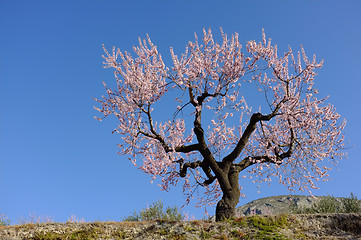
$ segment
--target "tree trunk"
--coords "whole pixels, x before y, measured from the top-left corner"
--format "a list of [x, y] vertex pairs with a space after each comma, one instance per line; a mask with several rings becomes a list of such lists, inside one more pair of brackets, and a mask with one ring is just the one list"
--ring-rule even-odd
[[217, 203], [216, 210], [216, 221], [222, 221], [230, 218], [235, 217], [235, 208], [238, 202], [238, 198], [235, 202], [235, 199], [224, 198], [224, 197]]
[[232, 188], [228, 190], [225, 193], [223, 190], [223, 196], [221, 200], [217, 203], [216, 210], [216, 221], [222, 221], [230, 218], [235, 217], [235, 209], [239, 201], [240, 196], [239, 179], [239, 171], [235, 170], [235, 168], [231, 167], [228, 174], [228, 180]]

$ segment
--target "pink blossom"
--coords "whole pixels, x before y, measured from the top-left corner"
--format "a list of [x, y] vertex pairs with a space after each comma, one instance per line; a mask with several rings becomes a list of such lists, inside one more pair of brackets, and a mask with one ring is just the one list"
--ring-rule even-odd
[[[295, 56], [291, 48], [282, 55], [278, 57], [278, 48], [267, 39], [262, 29], [262, 42], [248, 41], [244, 50], [236, 33], [229, 37], [221, 29], [222, 43], [216, 43], [210, 30], [204, 30], [202, 40], [195, 33], [195, 42], [189, 42], [183, 54], [176, 54], [172, 47], [170, 53], [173, 65], [168, 67], [147, 34], [146, 39], [139, 39], [139, 46], [133, 48], [134, 57], [128, 52], [113, 48], [110, 53], [104, 46], [104, 67], [114, 69], [116, 86], [111, 88], [104, 84], [106, 94], [100, 99], [96, 99], [102, 106], [94, 108], [104, 116], [95, 118], [99, 120], [113, 114], [118, 121], [117, 127], [113, 132], [121, 135], [120, 154], [126, 155], [138, 168], [152, 177], [152, 182], [159, 176], [161, 188], [166, 191], [180, 182], [187, 197], [186, 204], [191, 200], [196, 189], [200, 186], [205, 190], [199, 200], [199, 205], [212, 204], [222, 196], [222, 186], [226, 180], [220, 183], [218, 171], [227, 171], [218, 167], [226, 161], [226, 157], [242, 146], [241, 150], [232, 161], [232, 166], [241, 171], [246, 169], [255, 182], [269, 182], [274, 178], [291, 190], [296, 189], [307, 190], [316, 188], [315, 181], [328, 179], [329, 163], [345, 156], [343, 130], [347, 121], [341, 119], [334, 106], [327, 102], [328, 98], [320, 98], [314, 86], [316, 79], [316, 70], [322, 67], [323, 61], [317, 62], [315, 56], [310, 60], [302, 46]], [[174, 96], [177, 104], [160, 118], [154, 114], [152, 109], [166, 95]], [[244, 93], [253, 90], [260, 94], [259, 105], [266, 104], [267, 108], [257, 108], [258, 112], [253, 110], [254, 98], [246, 101]], [[248, 136], [252, 118], [261, 116]], [[209, 151], [207, 161], [214, 161], [214, 165], [204, 162], [205, 148]], [[183, 175], [179, 169], [185, 166], [189, 167]], [[164, 116], [169, 116], [167, 121], [162, 120]], [[204, 172], [209, 168], [210, 173]], [[246, 140], [244, 146], [242, 140]]]

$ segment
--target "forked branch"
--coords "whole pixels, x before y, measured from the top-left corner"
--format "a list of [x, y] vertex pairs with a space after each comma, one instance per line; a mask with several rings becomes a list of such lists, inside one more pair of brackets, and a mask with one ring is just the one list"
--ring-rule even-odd
[[252, 115], [249, 123], [238, 142], [236, 146], [231, 153], [224, 158], [223, 158], [222, 162], [225, 163], [225, 166], [229, 166], [229, 164], [233, 162], [240, 154], [243, 150], [247, 143], [249, 139], [249, 138], [256, 128], [257, 123], [260, 121], [268, 121], [279, 114], [279, 109], [281, 108], [282, 104], [286, 102], [288, 98], [283, 98], [276, 106], [272, 113], [268, 114], [269, 115], [264, 115], [260, 113], [255, 113]]

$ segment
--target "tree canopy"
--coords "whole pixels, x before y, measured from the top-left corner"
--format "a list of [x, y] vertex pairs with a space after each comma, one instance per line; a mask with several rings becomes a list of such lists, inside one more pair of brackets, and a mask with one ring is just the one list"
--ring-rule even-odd
[[[229, 37], [221, 30], [221, 41], [217, 44], [210, 30], [203, 30], [202, 40], [195, 33], [195, 41], [189, 42], [183, 54], [177, 55], [172, 47], [170, 51], [173, 64], [169, 68], [147, 34], [146, 40], [139, 38], [139, 46], [133, 47], [134, 54], [114, 48], [110, 52], [104, 47], [105, 68], [114, 68], [116, 86], [112, 88], [104, 84], [107, 94], [100, 99], [96, 99], [101, 105], [97, 110], [103, 114], [99, 121], [112, 114], [118, 119], [118, 127], [113, 131], [121, 135], [120, 153], [126, 155], [144, 172], [155, 178], [160, 176], [162, 189], [167, 190], [182, 179], [183, 189], [188, 196], [187, 203], [191, 199], [194, 189], [200, 186], [205, 187], [205, 194], [201, 196], [199, 204], [214, 203], [230, 191], [240, 191], [242, 187], [238, 185], [238, 173], [246, 169], [251, 176], [259, 182], [269, 182], [274, 178], [289, 189], [309, 190], [316, 187], [315, 181], [328, 178], [328, 172], [331, 168], [328, 159], [335, 163], [345, 155], [343, 130], [347, 121], [341, 119], [334, 106], [328, 102], [328, 98], [320, 97], [314, 85], [317, 69], [322, 67], [323, 61], [318, 62], [315, 55], [309, 60], [302, 46], [299, 52], [294, 53], [289, 46], [287, 53], [279, 54], [277, 48], [265, 35], [262, 30], [262, 42], [248, 41], [245, 48], [240, 44], [238, 32]], [[161, 117], [153, 112], [159, 102], [167, 101], [173, 96], [176, 104], [170, 104]], [[255, 110], [255, 101], [258, 106]]]

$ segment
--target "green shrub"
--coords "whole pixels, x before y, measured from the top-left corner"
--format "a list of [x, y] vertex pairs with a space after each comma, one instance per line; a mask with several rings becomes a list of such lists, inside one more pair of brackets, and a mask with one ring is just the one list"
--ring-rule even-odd
[[6, 226], [10, 225], [10, 221], [4, 214], [0, 214], [0, 226]]
[[314, 204], [313, 209], [315, 213], [337, 213], [342, 211], [341, 203], [334, 197], [328, 195], [320, 200], [319, 202]]
[[300, 209], [296, 209], [292, 212], [299, 214], [297, 213], [356, 213], [361, 212], [361, 207], [360, 200], [358, 200], [351, 192], [351, 196], [346, 198], [338, 199], [332, 196], [328, 196], [321, 198], [319, 202], [314, 203], [311, 207], [307, 208]]
[[357, 213], [361, 212], [361, 207], [360, 200], [358, 200], [356, 196], [355, 197], [351, 191], [351, 196], [347, 198], [342, 199], [343, 211], [343, 212], [348, 213]]
[[138, 214], [135, 210], [133, 214], [122, 219], [124, 221], [143, 221], [160, 220], [175, 221], [179, 221], [183, 219], [184, 217], [179, 211], [179, 210], [176, 206], [172, 207], [167, 207], [165, 211], [163, 209], [163, 203], [159, 200], [151, 205], [151, 206], [141, 210]]

